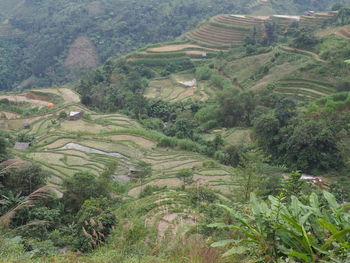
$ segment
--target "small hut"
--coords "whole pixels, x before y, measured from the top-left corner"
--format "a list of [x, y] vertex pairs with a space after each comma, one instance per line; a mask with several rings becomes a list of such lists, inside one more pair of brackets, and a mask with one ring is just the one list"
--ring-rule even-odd
[[84, 112], [82, 111], [77, 112], [73, 111], [71, 111], [69, 115], [69, 120], [71, 121], [78, 120], [83, 116]]
[[30, 122], [28, 121], [24, 121], [23, 124], [23, 128], [28, 129], [30, 128]]
[[14, 148], [14, 149], [19, 150], [25, 150], [31, 146], [31, 143], [25, 142], [16, 142]]

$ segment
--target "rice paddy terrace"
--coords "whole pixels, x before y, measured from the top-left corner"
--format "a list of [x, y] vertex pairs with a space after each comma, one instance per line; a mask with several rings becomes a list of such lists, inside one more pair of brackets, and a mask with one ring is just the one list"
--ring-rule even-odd
[[287, 96], [290, 96], [302, 101], [312, 101], [321, 97], [326, 96], [331, 94], [336, 90], [329, 84], [312, 80], [298, 79], [284, 79], [275, 83], [276, 87], [276, 91]]
[[[297, 23], [302, 27], [317, 29], [325, 25], [335, 17], [336, 12], [324, 12], [298, 16], [277, 15], [269, 16], [239, 15], [227, 14], [215, 16], [196, 29], [186, 34], [177, 41], [173, 42], [150, 45], [136, 52], [132, 53], [126, 57], [129, 62], [147, 67], [155, 72], [156, 77], [150, 81], [150, 85], [146, 92], [146, 97], [174, 102], [189, 99], [200, 101], [204, 101], [213, 96], [215, 92], [211, 84], [205, 81], [197, 81], [194, 74], [188, 71], [163, 77], [164, 73], [169, 65], [201, 65], [213, 60], [218, 54], [227, 51], [230, 47], [242, 45], [247, 37], [254, 37], [260, 40], [266, 36], [267, 26], [272, 23], [278, 25], [278, 30], [282, 31], [292, 24]], [[315, 84], [312, 76], [300, 78], [296, 76], [292, 83], [289, 77], [309, 63], [315, 62], [324, 63], [318, 54], [285, 46], [281, 46], [263, 54], [239, 59], [234, 63], [227, 63], [219, 73], [230, 80], [233, 85], [241, 89], [258, 88], [273, 84], [277, 87], [276, 91], [303, 101], [317, 98], [335, 91], [331, 84], [320, 82]], [[271, 63], [271, 59], [277, 52], [290, 57], [280, 63]], [[256, 78], [257, 73], [267, 64], [270, 69], [263, 77]], [[341, 27], [334, 33], [347, 37], [348, 27]]]
[[154, 99], [158, 99], [165, 100], [170, 102], [174, 102], [183, 101], [187, 99], [190, 99], [198, 101], [204, 101], [208, 99], [212, 94], [213, 96], [213, 91], [205, 81], [197, 81], [195, 74], [188, 72], [180, 72], [182, 73], [173, 74], [168, 77], [158, 78], [151, 80], [148, 88], [145, 95], [147, 98]]
[[[43, 114], [36, 114], [26, 117], [18, 113], [8, 112], [7, 117], [0, 122], [1, 129], [9, 130], [15, 134], [24, 133], [35, 137], [32, 146], [25, 150], [14, 150], [14, 154], [24, 160], [28, 160], [41, 166], [52, 173], [50, 183], [59, 186], [64, 178], [71, 176], [76, 173], [84, 171], [98, 175], [114, 166], [112, 176], [117, 180], [128, 183], [128, 196], [137, 197], [143, 187], [148, 185], [167, 186], [168, 188], [179, 187], [184, 183], [175, 177], [177, 170], [185, 168], [193, 169], [195, 182], [193, 186], [206, 185], [223, 193], [229, 193], [234, 185], [234, 172], [232, 168], [220, 165], [199, 154], [180, 150], [158, 147], [157, 144], [163, 135], [143, 129], [139, 123], [121, 114], [99, 114], [87, 109], [79, 103], [79, 96], [67, 88], [40, 90], [40, 94], [47, 94], [47, 98], [54, 94], [61, 98], [60, 102], [52, 107], [42, 106], [45, 110]], [[152, 175], [141, 183], [130, 175], [130, 169], [138, 165], [141, 160], [152, 166]], [[75, 121], [59, 118], [59, 113], [63, 111], [67, 113], [71, 111], [84, 111], [84, 117]], [[24, 129], [22, 125], [25, 121], [30, 123], [30, 129]], [[51, 102], [46, 100], [46, 104]]]
[[251, 37], [253, 36], [259, 39], [263, 38], [266, 34], [266, 25], [273, 22], [281, 29], [285, 28], [291, 24], [296, 22], [301, 25], [299, 26], [314, 29], [319, 28], [335, 16], [336, 13], [330, 12], [324, 13], [316, 13], [308, 15], [298, 16], [275, 15], [271, 16], [234, 15], [229, 14], [216, 16], [195, 30], [185, 35], [188, 39], [201, 45], [212, 47], [219, 47], [226, 48], [235, 45], [243, 44], [246, 37]]

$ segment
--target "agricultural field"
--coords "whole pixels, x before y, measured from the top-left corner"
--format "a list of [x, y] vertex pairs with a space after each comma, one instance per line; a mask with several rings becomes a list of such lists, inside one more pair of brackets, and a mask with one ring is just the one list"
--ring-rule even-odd
[[[284, 28], [296, 21], [300, 23], [301, 26], [312, 29], [319, 28], [325, 24], [336, 15], [330, 11], [325, 13], [316, 13], [311, 16], [288, 16], [274, 15], [270, 16], [254, 15], [219, 15], [214, 17], [206, 23], [193, 31], [186, 34], [186, 37], [194, 43], [205, 46], [214, 47], [228, 48], [235, 45], [243, 44], [247, 37], [254, 37], [261, 40], [266, 34], [266, 22], [274, 22], [279, 25], [280, 28]], [[255, 6], [253, 7], [264, 5], [261, 0], [250, 4]], [[267, 7], [267, 14], [269, 11]]]
[[350, 26], [346, 25], [347, 26], [337, 27], [332, 27], [322, 30], [321, 29], [318, 33], [317, 31], [317, 36], [322, 37], [333, 34], [350, 40]]
[[294, 97], [299, 100], [306, 101], [311, 101], [319, 98], [325, 96], [332, 94], [335, 90], [331, 85], [323, 82], [318, 82], [313, 80], [301, 79], [284, 79], [276, 82], [276, 91], [285, 95]]
[[203, 101], [207, 100], [211, 92], [206, 86], [204, 82], [198, 82], [194, 74], [190, 73], [182, 72], [184, 73], [173, 74], [165, 78], [153, 79], [150, 83], [149, 87], [146, 91], [145, 96], [151, 99], [159, 99], [171, 102], [184, 101], [187, 99], [190, 99], [198, 101]]
[[[47, 89], [40, 90], [41, 94], [54, 94], [61, 97], [62, 101], [57, 107], [59, 107], [39, 116], [30, 116], [24, 119], [8, 113], [8, 117], [14, 117], [3, 120], [3, 128], [17, 133], [19, 132], [34, 136], [34, 140], [31, 147], [26, 150], [13, 150], [19, 158], [36, 163], [52, 173], [49, 184], [60, 186], [63, 179], [83, 171], [98, 175], [113, 167], [114, 176], [117, 180], [129, 182], [128, 196], [137, 197], [143, 188], [150, 185], [158, 186], [179, 187], [183, 184], [176, 176], [177, 171], [186, 168], [194, 170], [194, 181], [193, 186], [206, 185], [229, 195], [232, 189], [232, 182], [235, 173], [234, 169], [215, 163], [208, 167], [206, 163], [211, 163], [210, 159], [196, 153], [167, 148], [161, 148], [157, 146], [158, 140], [162, 135], [144, 130], [139, 123], [122, 114], [99, 114], [88, 110], [78, 103], [78, 96], [69, 89]], [[134, 179], [129, 171], [131, 167], [136, 167], [141, 160], [151, 165], [152, 175], [144, 180], [141, 185], [139, 180]], [[80, 111], [85, 110], [85, 116], [78, 120], [72, 121], [64, 119], [58, 117], [59, 112]], [[173, 81], [186, 84], [186, 80], [194, 76], [187, 73], [172, 76]], [[24, 129], [22, 125], [23, 121], [27, 121], [31, 124], [29, 129]], [[177, 98], [182, 99], [181, 94]], [[17, 95], [25, 97], [21, 94]]]

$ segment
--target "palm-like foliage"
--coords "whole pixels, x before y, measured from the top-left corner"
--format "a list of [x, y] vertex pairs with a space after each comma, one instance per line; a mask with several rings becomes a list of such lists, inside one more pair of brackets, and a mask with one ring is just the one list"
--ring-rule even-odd
[[244, 216], [235, 210], [225, 206], [221, 206], [239, 221], [239, 225], [212, 224], [211, 227], [227, 228], [236, 230], [238, 229], [242, 234], [242, 240], [226, 240], [213, 243], [212, 246], [226, 246], [233, 243], [233, 248], [227, 251], [225, 255], [244, 254], [254, 259], [254, 262], [277, 262], [288, 257], [292, 258], [300, 262], [350, 262], [350, 213], [346, 211], [345, 207], [338, 204], [335, 198], [331, 193], [324, 191], [323, 196], [325, 200], [324, 204], [321, 203], [317, 195], [313, 193], [309, 196], [308, 205], [304, 204], [294, 196], [291, 197], [291, 201], [287, 204], [283, 203], [284, 198], [270, 196], [268, 202], [259, 202], [253, 193], [251, 196], [250, 203], [251, 214], [247, 216]]
[[14, 207], [13, 207], [1, 216], [0, 217], [0, 226], [8, 227], [10, 224], [12, 219], [16, 212], [24, 208], [24, 207], [33, 206], [36, 201], [41, 200], [47, 197], [53, 192], [53, 188], [50, 186], [43, 186], [30, 194], [30, 195], [27, 196], [22, 198], [19, 197], [18, 201]]

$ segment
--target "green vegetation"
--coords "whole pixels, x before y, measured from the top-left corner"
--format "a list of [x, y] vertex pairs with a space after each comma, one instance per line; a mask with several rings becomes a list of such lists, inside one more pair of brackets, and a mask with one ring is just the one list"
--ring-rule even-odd
[[[347, 262], [350, 258], [349, 192], [350, 150], [350, 104], [349, 67], [345, 62], [349, 57], [349, 38], [339, 30], [339, 21], [346, 21], [346, 12], [340, 11], [337, 19], [334, 13], [311, 13], [300, 18], [300, 24], [294, 18], [280, 17], [268, 18], [238, 15], [217, 15], [179, 40], [150, 45], [122, 57], [108, 59], [99, 67], [71, 85], [0, 95], [0, 248], [0, 262], [91, 262], [154, 263], [303, 262]], [[18, 9], [6, 8], [9, 13], [24, 14], [8, 20], [11, 26], [22, 27], [22, 37], [43, 21], [47, 21], [47, 26], [35, 31], [30, 39], [35, 45], [37, 36], [52, 28], [52, 24], [70, 17], [66, 37], [79, 28], [73, 27], [83, 16], [87, 34], [101, 52], [121, 46], [119, 40], [125, 40], [123, 52], [159, 38], [168, 39], [212, 12], [217, 13], [223, 8], [257, 10], [281, 10], [283, 2], [291, 10], [314, 7], [308, 1], [292, 4], [285, 1], [218, 3], [210, 10], [211, 1], [182, 3], [161, 3], [150, 8], [148, 0], [142, 4], [121, 2], [113, 5], [108, 1], [80, 1], [69, 4], [34, 1], [18, 2]], [[60, 82], [60, 77], [49, 70], [50, 62], [44, 61], [29, 70], [37, 70], [36, 77]], [[35, 5], [40, 13], [32, 22], [28, 22], [29, 9]], [[53, 69], [61, 72], [62, 56], [56, 55]], [[75, 36], [54, 46], [66, 53], [66, 43], [75, 40]], [[149, 28], [139, 28], [136, 18], [143, 21]], [[57, 31], [51, 30], [47, 37], [49, 43]], [[44, 64], [50, 76], [39, 73]], [[174, 10], [187, 16], [175, 19]], [[117, 6], [130, 18], [115, 12]], [[46, 20], [46, 11], [50, 11], [52, 20]], [[61, 19], [57, 20], [56, 13], [59, 7]], [[5, 34], [0, 24], [0, 38]], [[98, 33], [102, 22], [103, 34]], [[317, 7], [327, 6], [319, 1]], [[160, 38], [156, 32], [165, 32]]]
[[275, 262], [283, 259], [287, 257], [297, 260], [297, 262], [319, 262], [332, 260], [342, 262], [349, 260], [349, 238], [350, 226], [348, 221], [349, 215], [345, 208], [338, 204], [334, 196], [328, 192], [324, 191], [321, 201], [316, 192], [307, 197], [308, 202], [302, 202], [295, 196], [291, 196], [291, 201], [286, 203], [284, 195], [276, 197], [270, 196], [267, 203], [258, 201], [255, 195], [251, 195], [250, 201], [251, 217], [247, 218], [235, 210], [225, 206], [222, 206], [231, 216], [235, 218], [238, 225], [212, 224], [211, 227], [218, 227], [226, 229], [230, 231], [239, 230], [243, 239], [229, 240], [224, 240], [213, 243], [212, 247], [227, 246], [233, 243], [233, 247], [226, 252], [223, 256], [230, 256], [235, 255], [236, 260], [252, 259], [260, 261], [264, 258], [264, 262]]

